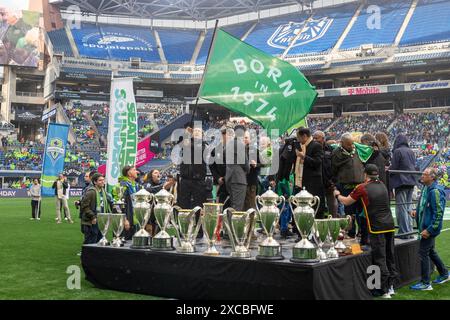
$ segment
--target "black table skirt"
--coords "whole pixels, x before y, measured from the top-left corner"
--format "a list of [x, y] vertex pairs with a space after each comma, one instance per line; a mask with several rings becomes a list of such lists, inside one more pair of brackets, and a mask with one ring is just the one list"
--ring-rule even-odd
[[[367, 267], [372, 264], [370, 253], [344, 257], [311, 265], [295, 264], [286, 259], [282, 261], [259, 261], [254, 258], [248, 259], [238, 259], [223, 255], [217, 257], [205, 256], [200, 253], [188, 254], [179, 254], [175, 252], [163, 252], [131, 249], [126, 246], [122, 248], [99, 247], [95, 245], [84, 245], [82, 251], [82, 264], [88, 281], [100, 288], [179, 299], [246, 300], [339, 299], [372, 299], [366, 285]], [[396, 241], [396, 262], [400, 275], [400, 287], [418, 279], [420, 274], [418, 251], [419, 242], [415, 240], [404, 242]], [[285, 257], [290, 254], [290, 250], [284, 250]]]

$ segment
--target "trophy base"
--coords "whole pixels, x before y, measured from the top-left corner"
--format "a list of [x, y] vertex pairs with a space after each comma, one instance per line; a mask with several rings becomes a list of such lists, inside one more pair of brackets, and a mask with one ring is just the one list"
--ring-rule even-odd
[[260, 245], [258, 250], [258, 254], [256, 257], [257, 260], [283, 260], [284, 256], [281, 254], [282, 250], [281, 249], [281, 245], [279, 246], [262, 246]]
[[301, 263], [308, 264], [320, 262], [320, 260], [318, 259], [306, 259], [296, 258], [292, 257], [290, 260], [291, 262], [296, 263]]
[[160, 238], [154, 237], [152, 240], [152, 242], [151, 249], [157, 251], [170, 251], [175, 250], [174, 246], [173, 245], [173, 239], [172, 237], [168, 238]]
[[347, 248], [345, 244], [344, 245], [343, 241], [338, 241], [335, 247], [335, 248], [339, 253], [343, 253], [345, 252]]
[[143, 237], [137, 236], [133, 236], [132, 240], [132, 244], [130, 247], [130, 248], [135, 249], [149, 249], [150, 247], [150, 237], [146, 236], [141, 236]]
[[99, 246], [108, 246], [110, 245], [109, 241], [105, 238], [103, 238], [96, 244]]
[[247, 251], [248, 252], [241, 251], [243, 252], [234, 252], [232, 251], [230, 255], [231, 257], [242, 258], [249, 258], [251, 257], [251, 253]]
[[214, 247], [210, 247], [202, 254], [209, 256], [219, 256], [220, 254], [218, 250]]
[[119, 241], [113, 241], [111, 244], [111, 246], [117, 248], [122, 247], [125, 245], [121, 242], [123, 241], [117, 240]]
[[337, 259], [339, 258], [339, 254], [336, 249], [333, 248], [335, 247], [332, 247], [328, 250], [327, 255], [327, 259]]
[[317, 249], [313, 247], [314, 248], [298, 248], [294, 247], [292, 253], [292, 257], [291, 261], [294, 262], [306, 262], [304, 263], [318, 262], [317, 255]]

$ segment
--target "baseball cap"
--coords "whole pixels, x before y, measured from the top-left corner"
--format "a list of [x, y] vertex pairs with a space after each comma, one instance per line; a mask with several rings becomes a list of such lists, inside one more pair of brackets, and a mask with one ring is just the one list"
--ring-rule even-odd
[[367, 164], [365, 167], [365, 171], [364, 171], [367, 175], [371, 176], [375, 176], [379, 175], [378, 167], [376, 165], [372, 164]]

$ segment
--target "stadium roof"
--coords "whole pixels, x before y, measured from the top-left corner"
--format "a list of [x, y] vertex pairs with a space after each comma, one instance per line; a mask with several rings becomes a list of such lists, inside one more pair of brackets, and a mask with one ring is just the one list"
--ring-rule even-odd
[[201, 21], [215, 19], [241, 14], [274, 8], [297, 4], [304, 6], [308, 6], [316, 0], [212, 0], [55, 0], [49, 2], [59, 5], [62, 10], [66, 9], [70, 6], [75, 5], [79, 7], [83, 13], [98, 15], [122, 16], [142, 18], [169, 19], [192, 20]]

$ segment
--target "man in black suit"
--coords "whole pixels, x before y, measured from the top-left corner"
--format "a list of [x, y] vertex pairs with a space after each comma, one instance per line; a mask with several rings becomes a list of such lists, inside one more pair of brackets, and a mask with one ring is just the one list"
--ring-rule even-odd
[[297, 138], [300, 144], [296, 148], [296, 152], [297, 158], [295, 164], [295, 177], [294, 194], [302, 190], [303, 186], [311, 194], [320, 198], [320, 203], [317, 211], [316, 218], [320, 219], [323, 218], [325, 209], [325, 193], [322, 176], [322, 166], [324, 154], [321, 144], [313, 140], [310, 130], [308, 128], [300, 127], [297, 131]]

